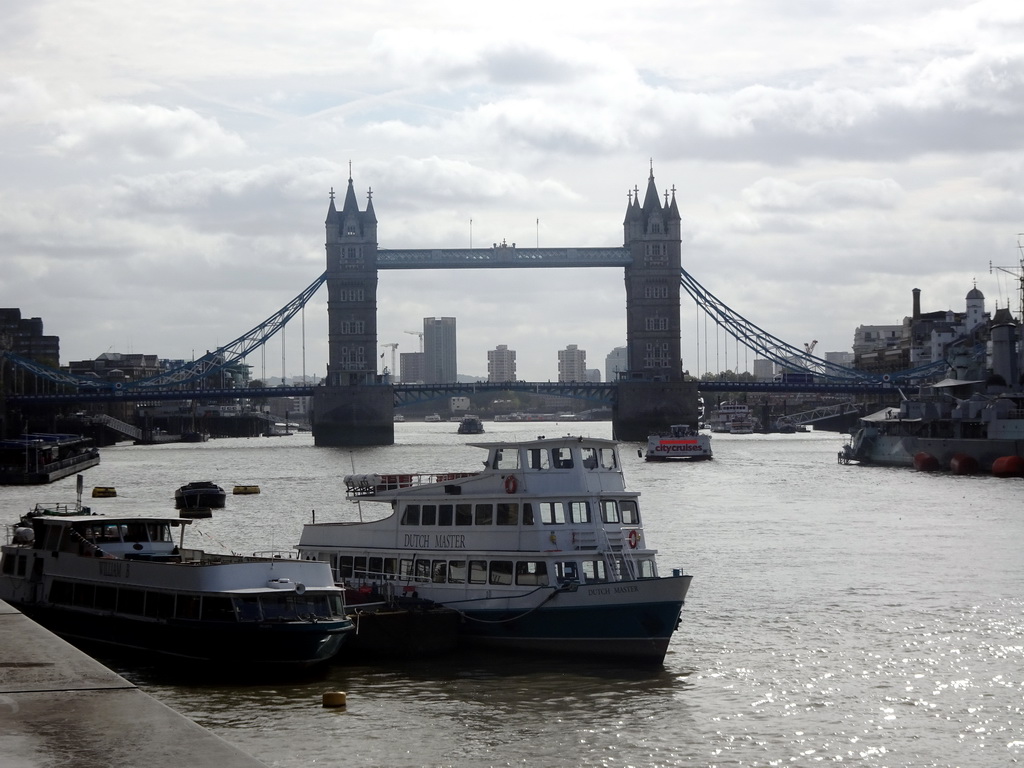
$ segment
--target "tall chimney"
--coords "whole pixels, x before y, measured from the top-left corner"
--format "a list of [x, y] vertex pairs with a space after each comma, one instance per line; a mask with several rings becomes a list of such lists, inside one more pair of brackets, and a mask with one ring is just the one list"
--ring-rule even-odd
[[920, 319], [921, 312], [920, 303], [920, 297], [921, 291], [917, 288], [912, 289], [913, 299], [913, 306], [912, 319], [916, 321]]

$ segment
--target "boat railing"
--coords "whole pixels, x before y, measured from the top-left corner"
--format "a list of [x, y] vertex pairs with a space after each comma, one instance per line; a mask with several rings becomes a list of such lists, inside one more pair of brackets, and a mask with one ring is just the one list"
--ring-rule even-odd
[[479, 472], [443, 472], [441, 473], [377, 474], [365, 474], [349, 475], [344, 478], [347, 495], [351, 497], [363, 497], [396, 490], [432, 484], [440, 484], [477, 475]]

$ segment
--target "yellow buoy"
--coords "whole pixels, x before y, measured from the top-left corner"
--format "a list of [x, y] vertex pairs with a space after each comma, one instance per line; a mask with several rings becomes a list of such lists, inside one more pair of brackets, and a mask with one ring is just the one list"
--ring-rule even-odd
[[233, 489], [233, 495], [247, 495], [258, 494], [260, 493], [260, 489], [258, 485], [235, 485]]
[[118, 496], [114, 487], [98, 487], [93, 487], [92, 494], [92, 498], [110, 498]]
[[322, 699], [322, 707], [347, 707], [346, 692], [324, 692]]

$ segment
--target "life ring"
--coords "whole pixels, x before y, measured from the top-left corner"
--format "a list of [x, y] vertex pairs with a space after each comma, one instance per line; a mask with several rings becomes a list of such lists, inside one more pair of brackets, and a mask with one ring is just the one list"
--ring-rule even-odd
[[510, 475], [505, 478], [504, 485], [504, 489], [506, 493], [511, 494], [515, 493], [517, 489], [517, 481], [515, 476]]
[[631, 549], [635, 549], [638, 545], [640, 536], [639, 535], [638, 530], [634, 529], [629, 532], [628, 537], [628, 542]]

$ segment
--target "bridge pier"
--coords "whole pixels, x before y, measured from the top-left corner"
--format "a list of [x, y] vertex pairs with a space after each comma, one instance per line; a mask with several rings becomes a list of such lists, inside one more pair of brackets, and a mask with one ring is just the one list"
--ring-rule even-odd
[[389, 385], [353, 385], [349, 386], [320, 386], [314, 391], [311, 420], [315, 446], [352, 446], [389, 445], [394, 444], [394, 388]]
[[696, 428], [698, 423], [698, 383], [685, 381], [658, 382], [646, 381], [621, 381], [616, 384], [616, 402], [613, 408], [612, 426], [614, 438], [629, 442], [645, 442], [650, 434], [663, 430], [674, 424], [688, 424]]

